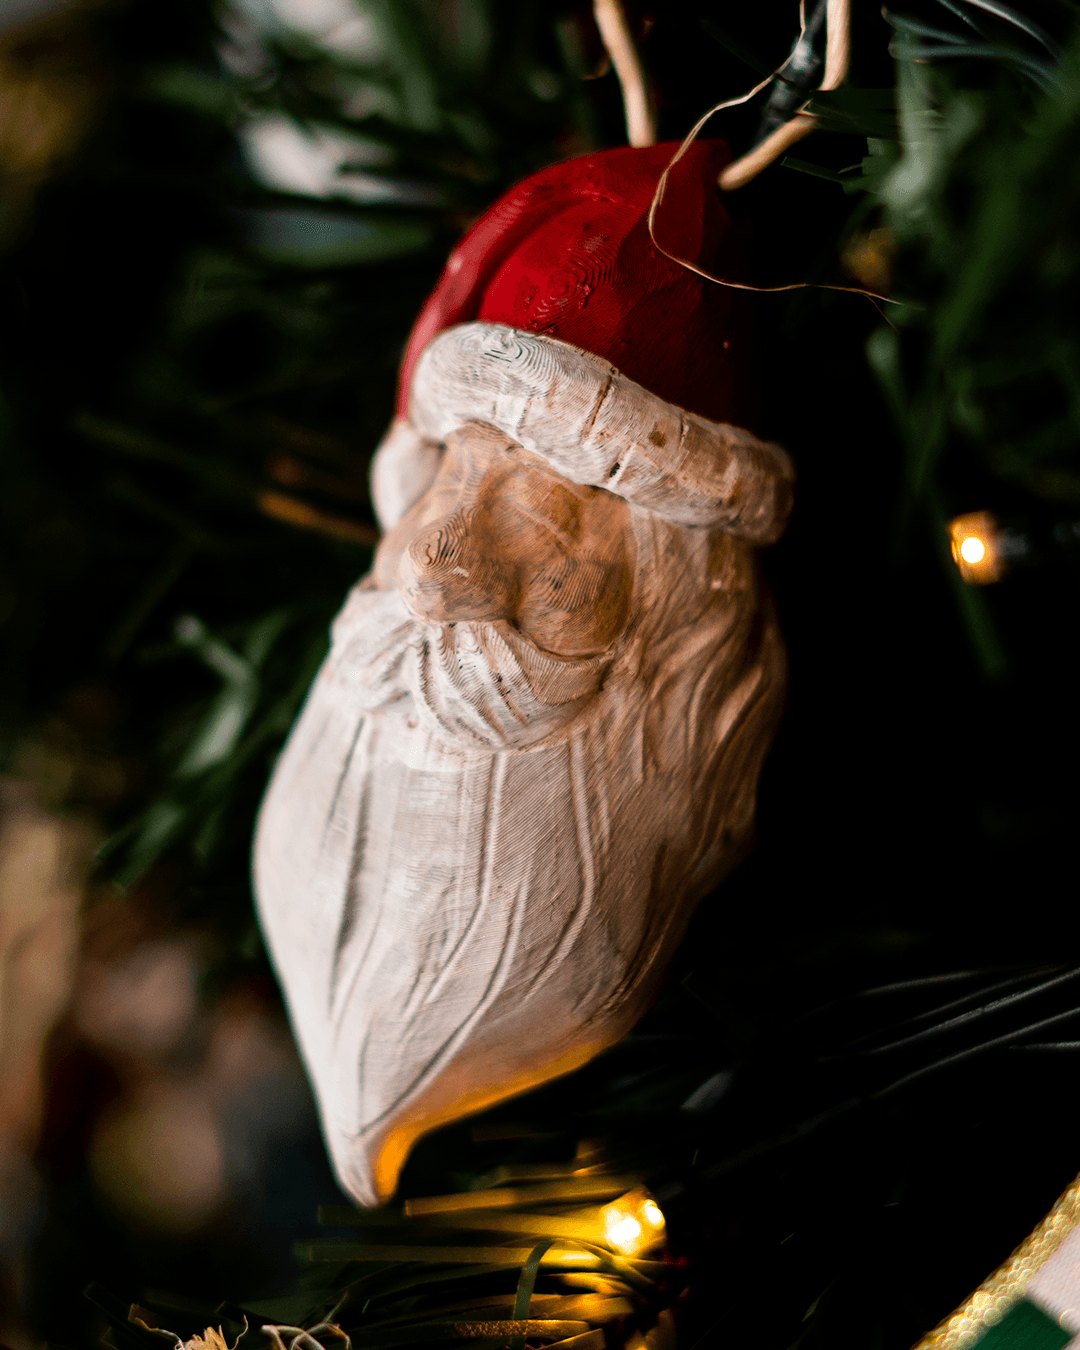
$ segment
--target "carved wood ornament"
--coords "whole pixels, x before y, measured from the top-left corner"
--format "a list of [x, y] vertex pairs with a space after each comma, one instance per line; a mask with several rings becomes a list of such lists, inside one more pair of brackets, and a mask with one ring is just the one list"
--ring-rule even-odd
[[[342, 1184], [365, 1206], [389, 1199], [411, 1145], [421, 1134], [575, 1068], [624, 1035], [647, 1008], [696, 903], [738, 861], [750, 841], [757, 778], [782, 702], [786, 664], [773, 610], [759, 579], [755, 551], [780, 535], [790, 509], [792, 470], [784, 452], [731, 423], [749, 420], [747, 297], [704, 281], [651, 246], [645, 216], [673, 145], [605, 151], [551, 167], [515, 188], [466, 235], [419, 319], [403, 363], [400, 413], [374, 459], [373, 494], [385, 533], [371, 572], [350, 594], [333, 627], [333, 645], [278, 763], [261, 811], [254, 852], [258, 904]], [[657, 235], [665, 251], [731, 277], [742, 272], [741, 241], [713, 188], [729, 154], [721, 142], [696, 142], [673, 173]]]

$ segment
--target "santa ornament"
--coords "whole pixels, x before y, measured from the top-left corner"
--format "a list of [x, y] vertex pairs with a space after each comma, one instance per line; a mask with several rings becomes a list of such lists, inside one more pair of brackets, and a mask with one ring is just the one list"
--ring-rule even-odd
[[[695, 905], [743, 856], [752, 832], [757, 778], [784, 699], [785, 657], [773, 610], [759, 578], [756, 553], [782, 533], [792, 501], [789, 458], [750, 432], [748, 296], [701, 274], [744, 279], [743, 241], [715, 187], [731, 156], [721, 141], [695, 141], [672, 167], [675, 144], [619, 148], [556, 164], [515, 187], [478, 222], [455, 251], [417, 323], [403, 360], [398, 415], [373, 462], [373, 493], [384, 536], [370, 574], [352, 590], [333, 626], [333, 645], [281, 756], [261, 810], [254, 855], [259, 909], [342, 1184], [364, 1206], [388, 1200], [413, 1142], [424, 1133], [574, 1069], [627, 1033], [650, 1004]], [[650, 207], [669, 165], [664, 206], [650, 230]]]

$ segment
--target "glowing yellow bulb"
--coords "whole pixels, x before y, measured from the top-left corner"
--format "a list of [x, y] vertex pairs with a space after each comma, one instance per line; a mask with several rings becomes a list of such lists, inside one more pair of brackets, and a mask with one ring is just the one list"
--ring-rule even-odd
[[608, 1246], [626, 1255], [635, 1255], [662, 1240], [665, 1226], [664, 1216], [660, 1208], [644, 1188], [637, 1188], [602, 1208], [600, 1212], [604, 1240]]
[[969, 584], [984, 585], [1000, 581], [1005, 571], [1001, 533], [997, 521], [989, 511], [979, 511], [957, 517], [949, 523], [952, 554], [963, 580]]
[[605, 1235], [609, 1244], [625, 1252], [630, 1253], [636, 1249], [642, 1232], [642, 1225], [630, 1215], [619, 1218], [611, 1215], [605, 1225]]
[[967, 564], [976, 564], [982, 561], [987, 551], [982, 540], [975, 536], [970, 536], [963, 540], [959, 547], [960, 556]]

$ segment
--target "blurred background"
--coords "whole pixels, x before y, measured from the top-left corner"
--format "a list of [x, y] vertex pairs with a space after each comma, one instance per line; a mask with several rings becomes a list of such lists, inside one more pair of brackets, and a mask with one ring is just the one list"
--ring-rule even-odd
[[[5, 0], [0, 9], [0, 1038], [0, 1342], [92, 1346], [104, 1326], [80, 1291], [97, 1280], [127, 1301], [170, 1298], [178, 1310], [285, 1293], [298, 1276], [291, 1245], [315, 1232], [315, 1207], [341, 1201], [251, 907], [248, 860], [253, 817], [274, 757], [326, 648], [328, 624], [376, 542], [367, 464], [392, 411], [397, 365], [413, 319], [456, 239], [505, 188], [537, 167], [626, 139], [622, 99], [588, 5], [537, 0]], [[757, 285], [818, 284], [755, 297], [759, 432], [791, 450], [801, 482], [793, 527], [763, 560], [791, 651], [790, 702], [762, 784], [755, 853], [700, 913], [664, 997], [638, 1034], [599, 1065], [512, 1109], [555, 1122], [544, 1136], [652, 1131], [658, 1168], [678, 1172], [671, 1219], [715, 1289], [753, 1284], [791, 1235], [775, 1345], [908, 1346], [1004, 1258], [1080, 1168], [1067, 1120], [1080, 1033], [1063, 1022], [1035, 1055], [999, 1050], [770, 1170], [732, 1183], [718, 1160], [808, 1112], [823, 1090], [810, 1068], [834, 1052], [805, 1030], [813, 1010], [898, 981], [1036, 979], [1076, 961], [1077, 589], [1080, 576], [1080, 394], [1076, 6], [1060, 0], [978, 22], [926, 0], [895, 16], [856, 4], [851, 87], [818, 101], [824, 128], [728, 202], [752, 235]], [[781, 66], [800, 30], [795, 3], [628, 5], [664, 140], [679, 140], [705, 110]], [[406, 1194], [451, 1188], [493, 1160], [453, 1130], [424, 1143], [405, 1176]], [[717, 116], [705, 131], [747, 149], [767, 95]], [[685, 1343], [720, 1344], [711, 1304]], [[742, 1103], [726, 1116], [727, 1075], [748, 1066]], [[893, 306], [820, 283], [891, 294]], [[864, 1033], [856, 1001], [843, 1044]], [[1070, 985], [1049, 1015], [1072, 1014]]]

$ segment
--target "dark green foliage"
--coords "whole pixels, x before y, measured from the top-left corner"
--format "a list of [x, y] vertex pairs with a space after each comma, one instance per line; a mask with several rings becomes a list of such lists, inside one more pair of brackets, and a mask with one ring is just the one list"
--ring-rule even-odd
[[[126, 90], [69, 175], [40, 194], [35, 225], [8, 259], [8, 284], [32, 306], [6, 354], [10, 606], [0, 735], [9, 764], [17, 760], [30, 724], [79, 681], [105, 682], [138, 710], [128, 732], [142, 755], [157, 740], [159, 793], [145, 812], [123, 824], [105, 850], [109, 874], [128, 885], [160, 856], [186, 857], [199, 874], [233, 870], [238, 917], [248, 906], [241, 862], [258, 793], [325, 647], [326, 628], [346, 589], [366, 567], [370, 549], [267, 520], [257, 506], [285, 478], [346, 537], [375, 539], [367, 493], [367, 460], [390, 416], [398, 355], [417, 309], [462, 225], [513, 180], [567, 152], [585, 148], [554, 16], [526, 4], [498, 19], [482, 4], [463, 7], [456, 27], [431, 6], [388, 4], [376, 10], [382, 55], [367, 65], [336, 63], [313, 43], [284, 33], [254, 42], [265, 63], [250, 76], [230, 74], [214, 58], [208, 14], [168, 40], [166, 19], [135, 7], [110, 18], [112, 45], [128, 58]], [[365, 172], [423, 186], [417, 207], [310, 202], [263, 189], [242, 171], [231, 131], [239, 119], [272, 112], [348, 132], [376, 158]]]
[[[1017, 78], [1002, 69], [989, 89], [959, 89], [943, 71], [901, 61], [898, 90], [903, 153], [887, 172], [868, 183], [896, 237], [900, 294], [907, 302], [889, 315], [897, 328], [880, 330], [871, 338], [868, 355], [890, 401], [907, 453], [906, 489], [910, 500], [923, 503], [937, 538], [945, 540], [941, 485], [956, 475], [959, 460], [974, 455], [990, 474], [1059, 509], [1062, 524], [1080, 503], [1077, 474], [1077, 402], [1080, 356], [1076, 343], [1078, 212], [1076, 166], [1067, 148], [1074, 140], [1080, 90], [1075, 56], [1069, 56], [1053, 90], [1029, 99]], [[987, 674], [999, 675], [1007, 659], [981, 596], [959, 590], [965, 618]]]

